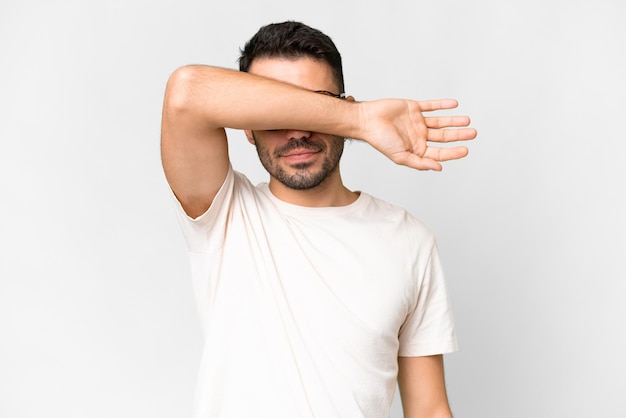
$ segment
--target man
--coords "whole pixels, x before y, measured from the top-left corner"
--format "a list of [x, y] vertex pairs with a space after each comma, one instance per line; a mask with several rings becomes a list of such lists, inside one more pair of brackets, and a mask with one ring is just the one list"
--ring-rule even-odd
[[[162, 158], [166, 177], [175, 195], [179, 219], [189, 247], [196, 296], [206, 340], [199, 378], [194, 416], [198, 418], [289, 417], [388, 417], [397, 379], [406, 417], [451, 417], [445, 389], [442, 354], [456, 349], [454, 326], [433, 236], [420, 222], [402, 210], [368, 195], [350, 190], [342, 184], [339, 165], [345, 137], [363, 140], [397, 163], [418, 169], [441, 170], [440, 162], [466, 156], [465, 147], [439, 148], [426, 143], [472, 139], [475, 135], [467, 117], [423, 117], [421, 112], [456, 107], [454, 100], [423, 102], [393, 99], [359, 103], [344, 94], [341, 58], [332, 41], [324, 34], [301, 23], [287, 22], [263, 27], [242, 50], [240, 72], [206, 66], [183, 67], [173, 73], [166, 88], [162, 127]], [[269, 184], [254, 186], [230, 165], [225, 128], [243, 129], [270, 176]]]

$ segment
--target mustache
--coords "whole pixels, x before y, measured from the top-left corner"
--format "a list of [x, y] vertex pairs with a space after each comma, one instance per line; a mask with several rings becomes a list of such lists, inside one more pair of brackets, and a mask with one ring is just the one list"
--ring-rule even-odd
[[294, 150], [299, 149], [305, 149], [310, 150], [316, 152], [324, 150], [324, 145], [310, 140], [307, 138], [301, 138], [292, 140], [284, 146], [276, 149], [274, 153], [275, 157], [278, 157]]

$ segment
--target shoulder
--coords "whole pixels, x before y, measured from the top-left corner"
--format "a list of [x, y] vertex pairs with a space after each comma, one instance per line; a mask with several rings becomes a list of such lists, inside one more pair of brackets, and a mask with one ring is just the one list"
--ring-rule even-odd
[[188, 216], [185, 212], [180, 202], [173, 193], [171, 193], [179, 220], [188, 223], [198, 226], [206, 226], [221, 211], [229, 207], [234, 200], [246, 199], [256, 194], [256, 189], [245, 175], [234, 170], [231, 165], [228, 170], [227, 174], [223, 182], [220, 186], [211, 204], [205, 212], [195, 217]]
[[384, 222], [397, 224], [405, 229], [410, 235], [417, 234], [426, 237], [434, 237], [433, 233], [429, 227], [417, 217], [406, 209], [397, 205], [371, 195], [365, 194], [366, 198], [368, 199], [368, 203], [365, 208], [367, 215], [375, 219], [379, 219]]
[[436, 238], [432, 230], [423, 222], [406, 209], [390, 202], [372, 196], [368, 196], [369, 201], [364, 210], [365, 222], [370, 226], [380, 239], [386, 241], [388, 246], [393, 242], [393, 247], [398, 248], [405, 256], [409, 253], [411, 258], [422, 259], [430, 256], [436, 246]]

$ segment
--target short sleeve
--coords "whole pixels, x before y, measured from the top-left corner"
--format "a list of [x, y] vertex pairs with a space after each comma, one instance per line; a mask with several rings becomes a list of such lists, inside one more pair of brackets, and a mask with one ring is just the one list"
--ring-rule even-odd
[[204, 252], [209, 250], [209, 246], [208, 235], [209, 231], [213, 234], [219, 233], [219, 228], [226, 228], [226, 222], [228, 206], [232, 200], [235, 178], [235, 173], [230, 166], [228, 172], [223, 183], [207, 211], [195, 218], [192, 218], [186, 214], [180, 202], [171, 191], [171, 195], [177, 218], [188, 246], [190, 252]]
[[424, 356], [449, 353], [458, 349], [453, 316], [450, 302], [438, 253], [437, 244], [433, 242], [427, 261], [421, 265], [417, 263], [415, 273], [418, 279], [418, 284], [414, 304], [400, 330], [399, 337], [399, 356], [406, 357]]

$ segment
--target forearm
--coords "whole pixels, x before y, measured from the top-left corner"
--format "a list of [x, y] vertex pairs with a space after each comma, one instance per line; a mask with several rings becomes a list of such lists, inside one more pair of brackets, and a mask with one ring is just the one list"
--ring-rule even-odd
[[207, 66], [187, 66], [176, 70], [168, 82], [165, 99], [165, 106], [178, 112], [183, 112], [200, 121], [208, 128], [227, 128], [257, 130], [282, 129], [298, 129], [325, 133], [347, 137], [356, 137], [360, 128], [359, 117], [359, 104], [319, 94], [282, 82], [237, 71]]

